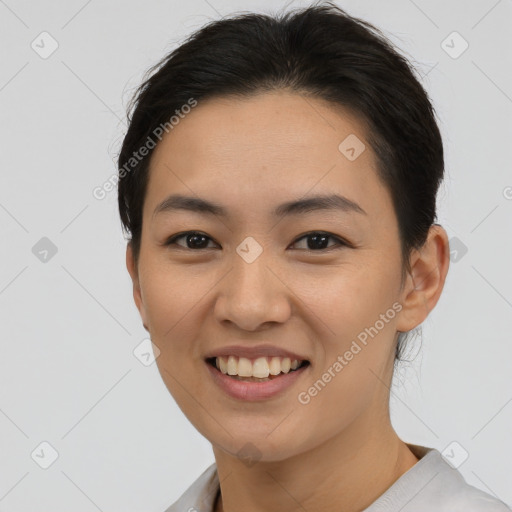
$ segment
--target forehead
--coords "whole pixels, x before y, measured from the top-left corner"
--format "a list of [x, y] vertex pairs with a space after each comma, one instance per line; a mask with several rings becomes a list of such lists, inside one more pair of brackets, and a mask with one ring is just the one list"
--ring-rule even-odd
[[145, 205], [148, 215], [170, 193], [177, 192], [211, 198], [230, 206], [235, 215], [247, 210], [248, 204], [253, 209], [270, 209], [278, 201], [296, 199], [311, 193], [338, 193], [358, 203], [369, 213], [391, 207], [389, 194], [378, 177], [375, 156], [368, 144], [365, 123], [353, 113], [325, 101], [288, 92], [280, 91], [243, 98], [223, 97], [200, 102], [169, 131], [155, 149], [150, 162], [150, 175]]

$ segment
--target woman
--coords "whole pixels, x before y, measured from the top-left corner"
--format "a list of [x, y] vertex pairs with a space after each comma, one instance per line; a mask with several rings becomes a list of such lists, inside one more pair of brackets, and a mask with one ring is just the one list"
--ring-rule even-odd
[[129, 238], [126, 257], [135, 301], [143, 322], [159, 352], [157, 364], [166, 386], [190, 422], [212, 443], [215, 461], [168, 511], [302, 510], [387, 511], [506, 511], [508, 506], [466, 483], [436, 449], [403, 442], [394, 431], [389, 416], [389, 393], [395, 362], [400, 360], [406, 334], [424, 321], [440, 297], [449, 266], [449, 246], [446, 231], [436, 223], [436, 194], [443, 177], [443, 145], [430, 101], [407, 62], [375, 28], [329, 3], [276, 17], [250, 14], [210, 23], [154, 67], [135, 95], [129, 127], [119, 157], [119, 204], [121, 220]]

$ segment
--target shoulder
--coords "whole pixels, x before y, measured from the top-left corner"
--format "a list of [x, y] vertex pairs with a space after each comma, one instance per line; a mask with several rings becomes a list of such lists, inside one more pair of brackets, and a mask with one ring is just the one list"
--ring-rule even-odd
[[461, 473], [447, 462], [439, 451], [435, 449], [413, 445], [415, 452], [422, 455], [419, 461], [396, 481], [386, 492], [363, 512], [389, 512], [398, 510], [405, 512], [512, 512], [511, 508], [497, 498], [467, 483]]
[[437, 496], [439, 496], [442, 502], [439, 502], [439, 510], [454, 512], [512, 512], [512, 510], [503, 502], [497, 498], [467, 483], [461, 473], [450, 465], [444, 458], [441, 453], [435, 450], [432, 457], [435, 462], [434, 466], [437, 473], [435, 480], [434, 489], [432, 493], [432, 498], [435, 502]]
[[444, 495], [443, 502], [439, 504], [439, 510], [454, 512], [511, 512], [512, 510], [503, 502], [487, 493], [468, 484], [463, 479], [454, 489], [448, 489]]
[[215, 462], [205, 470], [200, 475], [186, 490], [177, 501], [167, 508], [164, 512], [212, 512], [214, 503], [219, 487], [219, 482]]

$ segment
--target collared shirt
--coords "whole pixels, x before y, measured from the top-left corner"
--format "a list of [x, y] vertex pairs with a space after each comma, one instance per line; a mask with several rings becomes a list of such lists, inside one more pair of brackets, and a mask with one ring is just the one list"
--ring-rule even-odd
[[[466, 483], [460, 472], [449, 464], [437, 449], [406, 443], [412, 451], [420, 460], [400, 477], [375, 501], [362, 512], [512, 512], [511, 508], [498, 499]], [[215, 463], [208, 467], [175, 503], [164, 512], [214, 512], [214, 505], [220, 486]]]

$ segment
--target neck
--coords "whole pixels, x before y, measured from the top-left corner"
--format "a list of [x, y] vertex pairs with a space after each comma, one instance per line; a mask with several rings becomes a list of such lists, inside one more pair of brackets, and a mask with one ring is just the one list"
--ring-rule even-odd
[[415, 464], [418, 460], [392, 428], [388, 417], [386, 422], [372, 432], [361, 426], [376, 424], [360, 418], [338, 436], [332, 438], [311, 450], [280, 461], [259, 461], [250, 467], [223, 451], [214, 448], [218, 474], [221, 485], [221, 495], [215, 506], [215, 512], [234, 512], [240, 510], [251, 512], [275, 512], [300, 508], [312, 512], [326, 512], [336, 508], [347, 512], [364, 510], [391, 486], [395, 481]]

